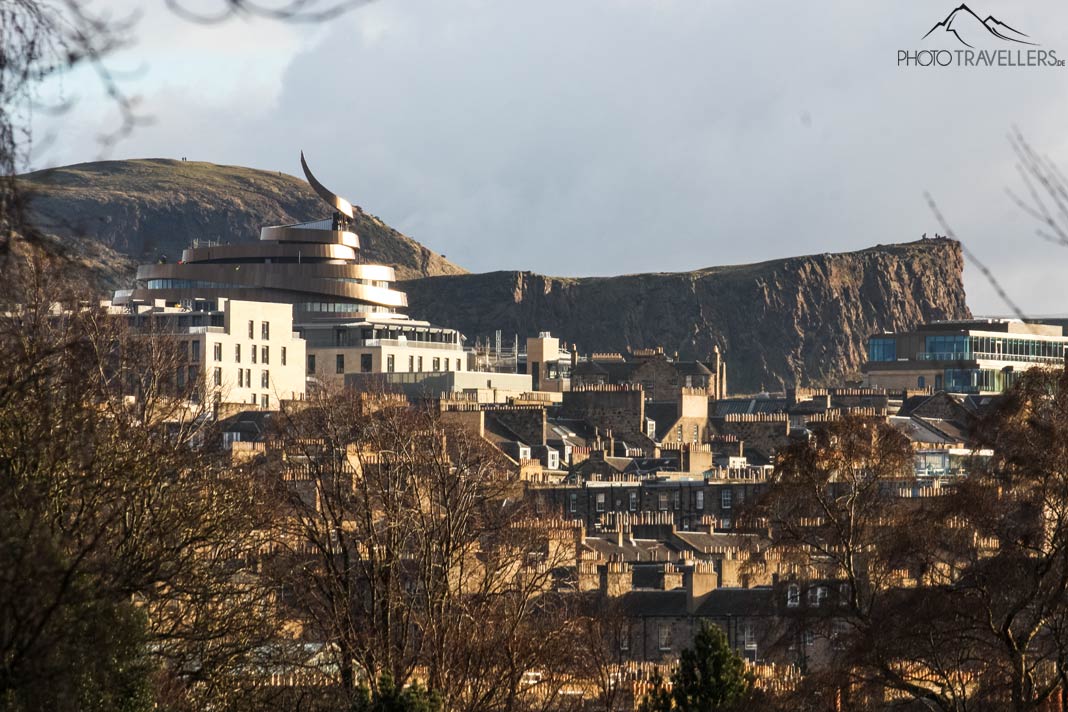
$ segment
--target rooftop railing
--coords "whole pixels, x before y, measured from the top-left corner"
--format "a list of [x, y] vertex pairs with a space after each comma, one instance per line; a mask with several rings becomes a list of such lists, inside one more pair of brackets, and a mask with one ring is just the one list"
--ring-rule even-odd
[[983, 352], [918, 352], [915, 360], [924, 361], [966, 361], [989, 360], [1013, 362], [1060, 364], [1063, 360], [1062, 356], [1049, 356]]
[[454, 351], [463, 351], [463, 346], [457, 343], [441, 342], [421, 341], [409, 339], [405, 340], [379, 338], [381, 339], [362, 339], [359, 345], [366, 346], [385, 346], [398, 347], [402, 346], [422, 348], [438, 349]]

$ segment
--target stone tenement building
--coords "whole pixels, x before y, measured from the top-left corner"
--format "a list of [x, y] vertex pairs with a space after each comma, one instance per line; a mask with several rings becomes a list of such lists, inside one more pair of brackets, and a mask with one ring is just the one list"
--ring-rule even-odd
[[691, 388], [703, 390], [712, 398], [724, 398], [727, 394], [726, 362], [717, 345], [706, 361], [681, 361], [667, 357], [662, 347], [634, 350], [625, 355], [617, 353], [593, 353], [587, 360], [576, 362], [572, 367], [571, 382], [572, 386], [640, 384], [651, 401], [671, 401], [679, 388]]
[[719, 531], [732, 531], [734, 512], [762, 486], [767, 476], [767, 468], [748, 468], [737, 470], [713, 468], [697, 473], [662, 472], [651, 477], [621, 475], [618, 479], [607, 481], [590, 480], [563, 484], [531, 485], [528, 492], [539, 515], [580, 521], [591, 530], [622, 514], [656, 513], [681, 531], [692, 530], [710, 523]]

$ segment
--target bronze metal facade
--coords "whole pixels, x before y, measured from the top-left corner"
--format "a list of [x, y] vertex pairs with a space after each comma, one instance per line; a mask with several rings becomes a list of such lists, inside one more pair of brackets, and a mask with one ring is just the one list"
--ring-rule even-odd
[[116, 292], [114, 304], [126, 304], [163, 300], [169, 304], [190, 300], [226, 298], [240, 300], [288, 303], [294, 305], [294, 322], [393, 316], [407, 305], [406, 294], [390, 288], [396, 277], [392, 266], [361, 264], [359, 256], [359, 239], [352, 230], [353, 208], [347, 201], [327, 190], [311, 173], [302, 154], [301, 161], [306, 177], [316, 192], [336, 212], [328, 219], [291, 225], [263, 227], [258, 244], [193, 246], [183, 251], [181, 262], [139, 266], [134, 289]]

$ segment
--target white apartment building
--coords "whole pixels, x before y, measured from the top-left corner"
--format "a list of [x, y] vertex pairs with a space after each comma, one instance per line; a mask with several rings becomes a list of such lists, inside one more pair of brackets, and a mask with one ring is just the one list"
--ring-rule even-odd
[[307, 344], [306, 375], [322, 383], [342, 384], [348, 374], [433, 373], [460, 372], [468, 370], [467, 356], [463, 346], [463, 338], [456, 330], [432, 325], [427, 322], [403, 318], [382, 318], [340, 323], [305, 323], [298, 327]]
[[113, 310], [126, 316], [133, 328], [148, 328], [171, 335], [177, 340], [179, 351], [185, 364], [176, 375], [177, 385], [183, 386], [195, 379], [203, 379], [205, 397], [214, 404], [246, 405], [254, 409], [277, 410], [282, 400], [299, 400], [305, 397], [305, 342], [293, 329], [293, 307], [289, 304], [219, 298], [215, 300], [191, 300], [182, 307], [166, 306], [162, 303], [131, 305]]

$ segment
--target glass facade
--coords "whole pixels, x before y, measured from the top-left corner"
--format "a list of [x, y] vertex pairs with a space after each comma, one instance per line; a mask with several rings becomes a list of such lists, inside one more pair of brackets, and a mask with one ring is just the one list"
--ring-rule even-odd
[[1066, 344], [1053, 341], [1024, 337], [980, 336], [958, 335], [939, 335], [925, 337], [925, 351], [919, 355], [919, 359], [930, 361], [968, 360], [977, 359], [1028, 362], [1032, 363], [1061, 361], [1064, 357]]
[[198, 280], [174, 279], [149, 279], [144, 282], [149, 290], [162, 289], [236, 289], [249, 288], [245, 285], [240, 285]]
[[969, 358], [971, 353], [969, 336], [964, 335], [940, 335], [936, 336], [926, 336], [925, 341], [926, 351], [930, 360], [957, 360]]
[[1017, 374], [1012, 371], [1005, 371], [990, 369], [944, 369], [943, 387], [947, 392], [958, 393], [1000, 392], [1010, 387], [1015, 380]]
[[359, 303], [303, 302], [294, 305], [296, 311], [301, 312], [334, 313], [388, 313], [392, 311], [389, 307]]
[[1054, 360], [1063, 359], [1065, 345], [1061, 343], [1024, 337], [1002, 337], [972, 336], [971, 341], [971, 348], [978, 358], [1005, 360], [1013, 360], [1034, 361], [1047, 359]]
[[868, 342], [868, 361], [879, 362], [896, 361], [896, 339], [893, 337], [871, 337]]

